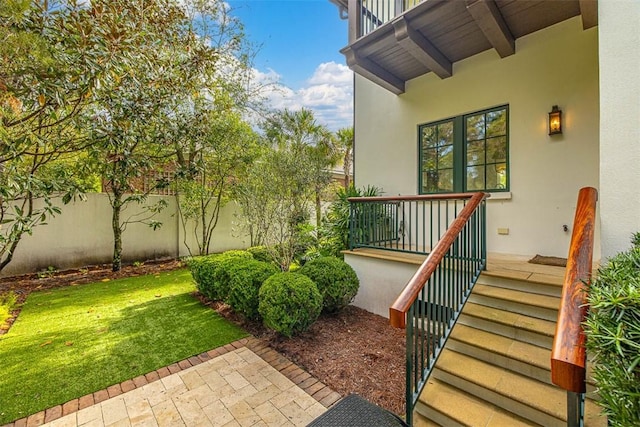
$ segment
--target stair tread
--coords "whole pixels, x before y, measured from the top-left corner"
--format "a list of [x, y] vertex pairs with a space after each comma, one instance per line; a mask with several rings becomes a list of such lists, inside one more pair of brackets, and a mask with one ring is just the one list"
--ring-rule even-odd
[[[564, 390], [551, 385], [540, 382], [465, 355], [460, 354], [444, 348], [435, 368], [444, 371], [515, 401], [533, 408], [560, 420], [566, 420], [566, 394]], [[589, 425], [599, 425], [602, 419], [596, 415], [600, 412], [595, 403], [587, 401], [586, 408], [586, 417], [589, 421]]]
[[555, 323], [550, 321], [499, 309], [478, 304], [469, 301], [465, 306], [462, 314], [484, 319], [505, 325], [533, 332], [550, 337], [553, 337], [555, 333]]
[[561, 298], [544, 295], [534, 294], [524, 291], [519, 291], [505, 288], [501, 288], [488, 285], [475, 284], [473, 294], [505, 300], [512, 302], [545, 308], [552, 310], [558, 310]]
[[550, 370], [550, 351], [546, 349], [524, 342], [505, 337], [461, 324], [457, 324], [452, 331], [450, 338], [459, 341], [472, 345], [515, 360], [532, 365], [545, 370]]
[[480, 399], [474, 397], [456, 388], [436, 379], [430, 379], [423, 392], [420, 397], [420, 401], [428, 407], [463, 425], [502, 426], [533, 426], [535, 425], [515, 415], [508, 413], [489, 403]]
[[524, 377], [501, 368], [461, 354], [445, 349], [439, 358], [436, 368], [444, 371], [514, 400], [531, 406], [558, 419], [563, 419], [566, 415], [566, 409], [564, 404], [566, 399], [564, 393], [558, 388]]

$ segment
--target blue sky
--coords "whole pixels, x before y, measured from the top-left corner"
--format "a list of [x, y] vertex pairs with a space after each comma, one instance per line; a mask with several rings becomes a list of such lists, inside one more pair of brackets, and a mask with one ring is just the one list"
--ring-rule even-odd
[[283, 87], [280, 91], [268, 94], [268, 98], [274, 108], [298, 109], [304, 107], [312, 109], [319, 122], [334, 130], [351, 125], [352, 113], [352, 74], [345, 64], [344, 56], [338, 52], [347, 44], [347, 22], [340, 19], [338, 8], [327, 0], [227, 0], [232, 9], [231, 13], [239, 18], [244, 25], [247, 38], [258, 50], [253, 64], [259, 78], [276, 78]]

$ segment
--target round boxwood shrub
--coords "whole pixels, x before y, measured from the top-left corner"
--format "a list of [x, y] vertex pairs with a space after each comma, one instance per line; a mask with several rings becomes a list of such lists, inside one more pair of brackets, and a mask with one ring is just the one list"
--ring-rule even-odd
[[266, 246], [254, 246], [247, 249], [247, 252], [251, 253], [254, 259], [260, 261], [275, 264], [273, 265], [278, 266], [278, 262], [274, 259], [273, 254]]
[[213, 276], [216, 268], [217, 268], [217, 263], [216, 259], [220, 254], [215, 254], [211, 255], [194, 257], [187, 260], [187, 265], [196, 284], [196, 287], [201, 294], [210, 299], [214, 299], [212, 296]]
[[255, 260], [243, 259], [235, 263], [228, 271], [230, 277], [228, 303], [236, 312], [241, 314], [248, 319], [255, 319], [259, 318], [259, 289], [269, 277], [279, 272], [278, 268], [270, 263]]
[[212, 275], [212, 282], [211, 286], [213, 299], [225, 301], [228, 299], [229, 292], [230, 272], [236, 264], [248, 260], [253, 259], [252, 255], [247, 251], [235, 250], [230, 250], [219, 255], [215, 259], [216, 265]]
[[330, 313], [339, 311], [348, 305], [354, 298], [358, 291], [359, 285], [359, 280], [354, 270], [345, 262], [336, 257], [330, 256], [313, 259], [306, 264], [297, 272], [310, 278], [317, 286], [323, 298], [323, 310]]
[[275, 274], [267, 279], [259, 291], [259, 312], [266, 326], [287, 337], [307, 330], [319, 316], [322, 308], [322, 297], [313, 281], [306, 276], [295, 273], [285, 272]]
[[221, 271], [221, 268], [228, 268], [229, 260], [240, 259], [251, 259], [252, 255], [246, 251], [233, 250], [222, 253], [195, 257], [190, 259], [187, 263], [197, 287], [198, 291], [210, 300], [223, 300], [227, 297], [228, 291], [228, 277], [225, 271]]

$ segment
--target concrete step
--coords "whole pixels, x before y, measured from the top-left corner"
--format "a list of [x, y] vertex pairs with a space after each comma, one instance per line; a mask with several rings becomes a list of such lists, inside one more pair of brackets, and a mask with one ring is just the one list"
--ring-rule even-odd
[[[516, 414], [530, 422], [549, 427], [555, 426], [562, 427], [566, 426], [566, 393], [558, 388], [462, 354], [446, 348], [442, 353], [433, 372], [432, 377], [460, 390], [462, 390], [478, 399], [484, 400], [504, 411]], [[604, 425], [598, 417], [593, 415], [599, 413], [599, 409], [592, 401], [587, 401], [587, 418], [591, 425]]]
[[551, 384], [550, 363], [550, 351], [546, 349], [520, 341], [504, 337], [464, 325], [458, 323], [453, 329], [447, 344], [447, 348], [474, 358], [512, 371], [544, 383]]
[[560, 297], [562, 292], [562, 282], [558, 283], [557, 280], [552, 280], [544, 281], [544, 279], [532, 275], [533, 279], [521, 279], [509, 277], [496, 272], [484, 271], [480, 276], [477, 282], [479, 284], [489, 285], [502, 288], [523, 291], [536, 294], [551, 296]]
[[417, 425], [429, 426], [436, 425], [456, 427], [471, 426], [503, 426], [518, 427], [534, 426], [536, 425], [515, 415], [508, 413], [485, 401], [472, 396], [456, 388], [450, 386], [436, 379], [430, 379], [416, 406], [416, 413], [420, 415], [420, 419], [414, 415], [414, 419], [426, 420], [423, 424], [413, 423]]
[[554, 322], [557, 320], [557, 314], [560, 302], [560, 298], [545, 295], [533, 294], [526, 292], [480, 284], [476, 284], [470, 297], [469, 301], [473, 303], [529, 316]]
[[[508, 338], [459, 323], [454, 328], [447, 343], [447, 348], [457, 352], [512, 371], [536, 380], [552, 385], [550, 367], [550, 360], [551, 354], [550, 350], [521, 341]], [[587, 398], [598, 399], [590, 368], [588, 368], [587, 383]]]
[[484, 330], [506, 337], [529, 343], [547, 349], [551, 349], [555, 332], [555, 322], [536, 318], [491, 307], [477, 304], [471, 302], [467, 302], [459, 319], [458, 323]]

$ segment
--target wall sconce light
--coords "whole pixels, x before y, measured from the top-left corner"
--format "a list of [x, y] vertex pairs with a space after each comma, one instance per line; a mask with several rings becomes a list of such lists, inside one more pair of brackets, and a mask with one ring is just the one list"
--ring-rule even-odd
[[548, 119], [548, 127], [549, 135], [562, 134], [562, 112], [557, 105], [554, 105], [551, 112], [548, 113], [549, 118]]

